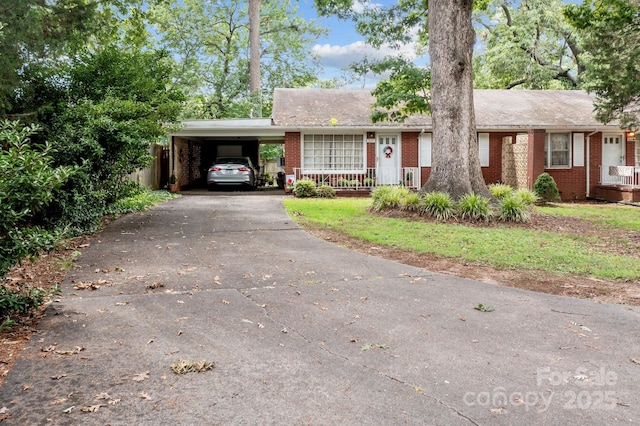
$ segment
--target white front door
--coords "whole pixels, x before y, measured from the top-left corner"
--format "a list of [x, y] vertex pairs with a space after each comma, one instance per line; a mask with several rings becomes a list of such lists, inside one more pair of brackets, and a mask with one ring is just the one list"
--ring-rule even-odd
[[400, 158], [400, 143], [397, 135], [378, 135], [377, 142], [377, 184], [399, 184], [401, 181], [400, 171], [401, 167]]
[[610, 174], [610, 166], [621, 166], [625, 165], [625, 148], [623, 134], [603, 134], [602, 153], [602, 182], [611, 184], [620, 183], [621, 177], [616, 174]]

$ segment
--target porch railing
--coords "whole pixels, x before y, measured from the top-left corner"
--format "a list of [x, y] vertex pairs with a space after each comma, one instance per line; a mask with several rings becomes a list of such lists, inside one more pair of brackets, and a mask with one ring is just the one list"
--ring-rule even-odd
[[294, 168], [295, 180], [307, 179], [314, 181], [318, 187], [324, 184], [329, 185], [337, 189], [372, 189], [380, 185], [386, 184], [403, 185], [416, 190], [420, 188], [420, 167], [405, 167], [398, 171], [394, 170], [392, 177], [388, 171], [381, 171], [384, 175], [384, 180], [378, 176], [377, 168], [368, 168], [363, 172], [347, 173], [331, 171], [322, 171], [306, 172], [300, 168]]
[[640, 167], [628, 166], [600, 166], [600, 172], [601, 176], [600, 183], [603, 185], [619, 185], [630, 186], [633, 188], [640, 187]]

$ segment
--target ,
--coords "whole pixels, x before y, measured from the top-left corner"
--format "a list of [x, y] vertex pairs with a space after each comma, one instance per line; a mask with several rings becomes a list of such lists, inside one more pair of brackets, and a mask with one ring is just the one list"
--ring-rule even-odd
[[207, 177], [207, 185], [209, 190], [213, 190], [219, 186], [244, 186], [250, 189], [255, 189], [257, 182], [257, 174], [256, 169], [249, 157], [219, 157], [208, 170]]

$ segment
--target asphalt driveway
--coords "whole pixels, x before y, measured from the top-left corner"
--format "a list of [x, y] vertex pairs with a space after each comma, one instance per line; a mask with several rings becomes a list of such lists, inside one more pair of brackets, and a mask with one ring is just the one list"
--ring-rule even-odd
[[[295, 225], [282, 206], [283, 195], [244, 194], [187, 195], [143, 213], [120, 218], [95, 237], [65, 281], [62, 298], [51, 305], [37, 335], [33, 338], [0, 390], [0, 408], [8, 417], [3, 424], [296, 425], [535, 425], [639, 424], [640, 420], [640, 308], [603, 304], [506, 288], [445, 275], [346, 250], [310, 236]], [[209, 371], [175, 374], [170, 367], [182, 361], [215, 363]], [[474, 309], [479, 303], [495, 307], [492, 313]]]

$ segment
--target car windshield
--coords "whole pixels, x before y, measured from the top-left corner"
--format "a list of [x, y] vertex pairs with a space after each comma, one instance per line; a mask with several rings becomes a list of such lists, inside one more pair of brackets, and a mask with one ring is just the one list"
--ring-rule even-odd
[[249, 165], [249, 161], [247, 158], [237, 157], [221, 157], [216, 160], [215, 164], [236, 164]]

